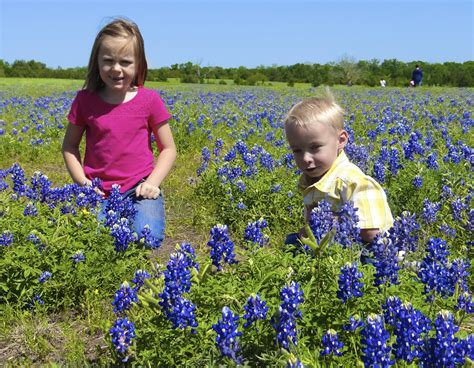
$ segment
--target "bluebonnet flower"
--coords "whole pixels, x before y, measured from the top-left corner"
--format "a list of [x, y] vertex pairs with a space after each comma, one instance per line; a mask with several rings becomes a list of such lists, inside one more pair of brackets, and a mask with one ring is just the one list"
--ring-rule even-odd
[[464, 209], [465, 211], [466, 207], [466, 206], [460, 198], [458, 198], [451, 202], [451, 210], [453, 221], [462, 221], [462, 214]]
[[203, 172], [207, 169], [210, 159], [210, 151], [208, 147], [203, 147], [201, 155], [202, 159], [200, 167], [197, 170], [197, 176], [201, 176]]
[[393, 326], [396, 338], [396, 342], [393, 346], [393, 352], [395, 357], [400, 360], [404, 360], [410, 364], [414, 359], [418, 358], [423, 354], [422, 349], [424, 341], [424, 337], [431, 328], [429, 319], [422, 314], [419, 310], [415, 310], [410, 303], [406, 303], [402, 304], [398, 298], [387, 298], [386, 304], [382, 306], [384, 310], [384, 314], [385, 322]]
[[330, 329], [323, 335], [322, 340], [323, 350], [319, 351], [321, 356], [331, 355], [332, 354], [336, 356], [342, 356], [343, 354], [341, 350], [345, 345], [339, 340], [336, 330]]
[[435, 336], [430, 338], [425, 344], [424, 349], [424, 353], [421, 357], [420, 364], [423, 367], [453, 367], [457, 364], [463, 365], [465, 357], [458, 353], [463, 351], [463, 344], [455, 335], [459, 328], [455, 323], [454, 316], [448, 311], [444, 310], [439, 312], [434, 323], [436, 332]]
[[421, 188], [423, 183], [423, 181], [421, 177], [419, 176], [415, 176], [412, 183], [413, 183], [413, 186], [417, 189]]
[[[447, 249], [446, 242], [438, 238], [430, 238], [427, 244], [427, 253], [421, 262], [418, 271], [418, 276], [425, 285], [424, 290], [425, 294], [429, 294], [432, 290], [443, 295], [452, 294], [449, 280], [449, 270], [447, 266], [449, 252]], [[428, 298], [432, 301], [432, 295]]]
[[244, 310], [246, 313], [242, 316], [246, 321], [243, 326], [248, 327], [258, 320], [265, 320], [267, 315], [268, 309], [270, 309], [266, 306], [266, 302], [261, 299], [259, 293], [254, 296], [250, 296], [247, 301], [247, 302], [244, 306]]
[[36, 216], [38, 213], [38, 211], [35, 205], [31, 202], [30, 202], [25, 206], [24, 213], [23, 211], [24, 216]]
[[214, 155], [217, 156], [219, 155], [220, 151], [222, 148], [224, 144], [223, 140], [221, 138], [217, 138], [215, 142], [215, 146], [213, 150]]
[[348, 263], [340, 269], [341, 273], [340, 273], [338, 282], [339, 288], [337, 292], [337, 297], [344, 303], [354, 298], [361, 297], [363, 294], [361, 290], [363, 283], [360, 282], [361, 277], [362, 279], [363, 274], [357, 270], [357, 263], [352, 264]]
[[388, 167], [391, 174], [395, 176], [402, 167], [400, 163], [399, 152], [396, 148], [392, 148], [389, 152], [388, 163]]
[[240, 192], [244, 192], [246, 190], [246, 186], [244, 182], [242, 180], [238, 180], [235, 184], [237, 188], [238, 188]]
[[472, 300], [472, 295], [468, 292], [467, 291], [461, 294], [460, 294], [457, 301], [457, 305], [455, 306], [456, 310], [461, 310], [468, 314], [470, 314], [474, 313], [474, 303]]
[[277, 317], [272, 317], [271, 322], [277, 333], [277, 343], [287, 350], [290, 350], [291, 345], [297, 346], [297, 337], [296, 320], [302, 317], [302, 313], [298, 308], [299, 304], [304, 301], [303, 292], [298, 283], [291, 281], [290, 285], [285, 285], [281, 290], [280, 295], [282, 302], [279, 307], [279, 313]]
[[428, 168], [436, 171], [439, 169], [439, 165], [437, 161], [437, 157], [436, 152], [432, 152], [426, 159], [426, 163]]
[[418, 233], [420, 229], [420, 225], [416, 222], [416, 215], [406, 211], [404, 211], [400, 216], [396, 218], [392, 227], [389, 231], [389, 237], [396, 251], [396, 252], [403, 251], [411, 251], [415, 250], [418, 242]]
[[353, 202], [348, 202], [350, 203], [345, 203], [337, 214], [337, 219], [335, 222], [336, 226], [336, 230], [335, 241], [342, 245], [343, 248], [350, 247], [352, 243], [361, 241], [360, 234], [360, 229], [358, 225], [359, 218], [357, 214], [358, 209], [353, 207]]
[[144, 280], [150, 278], [150, 276], [145, 270], [141, 270], [141, 269], [136, 271], [134, 277], [131, 281], [131, 282], [135, 284], [135, 289], [138, 290], [144, 285]]
[[238, 210], [244, 210], [246, 207], [244, 203], [240, 200], [236, 207], [237, 207]]
[[137, 295], [136, 290], [131, 288], [128, 282], [123, 282], [119, 290], [115, 293], [114, 300], [112, 304], [114, 307], [113, 311], [117, 314], [123, 313], [128, 310], [132, 307], [132, 303], [138, 303], [139, 301]]
[[127, 218], [122, 218], [112, 226], [110, 232], [114, 240], [114, 247], [117, 252], [122, 252], [128, 249], [129, 244], [137, 240], [137, 234], [132, 231], [131, 227]]
[[190, 268], [198, 269], [194, 249], [189, 243], [182, 243], [177, 252], [170, 255], [170, 259], [164, 272], [164, 276], [165, 286], [162, 293], [159, 295], [161, 299], [159, 303], [166, 318], [172, 322], [174, 328], [179, 328], [183, 329], [189, 326], [195, 328], [197, 325], [194, 312], [196, 307], [191, 302], [183, 297], [182, 294], [189, 292], [191, 285], [191, 275]]
[[387, 367], [395, 363], [390, 358], [390, 353], [391, 349], [387, 344], [390, 337], [389, 333], [386, 331], [381, 315], [371, 314], [367, 318], [364, 327], [361, 331], [362, 338], [361, 342], [363, 346], [362, 350], [364, 354], [362, 359], [366, 367]]
[[260, 155], [260, 165], [268, 171], [270, 172], [274, 170], [275, 165], [274, 161], [272, 157], [268, 152], [264, 151], [262, 151]]
[[13, 235], [10, 231], [6, 230], [0, 235], [0, 246], [8, 246], [12, 244], [13, 242]]
[[41, 297], [41, 296], [37, 294], [36, 293], [31, 301], [31, 307], [33, 307], [36, 303], [43, 306], [44, 302]]
[[385, 284], [399, 284], [398, 277], [398, 272], [400, 268], [397, 261], [397, 249], [390, 238], [385, 235], [378, 236], [371, 242], [371, 248], [374, 254], [375, 260], [373, 264], [376, 270], [374, 284], [374, 286], [379, 286]]
[[373, 170], [374, 176], [374, 177], [379, 183], [383, 184], [385, 181], [385, 166], [384, 162], [379, 159], [376, 161], [375, 161]]
[[454, 238], [456, 237], [456, 229], [452, 228], [448, 225], [441, 225], [440, 227], [439, 225], [439, 230], [443, 233], [449, 237]]
[[128, 350], [132, 343], [132, 339], [136, 337], [135, 328], [134, 324], [126, 318], [117, 319], [112, 328], [110, 328], [109, 333], [111, 337], [112, 344], [113, 344], [116, 351], [119, 355], [123, 357], [122, 362], [128, 361], [129, 357], [127, 356]]
[[272, 185], [270, 189], [270, 192], [273, 193], [277, 193], [281, 191], [281, 184], [277, 183], [273, 185]]
[[45, 282], [51, 278], [52, 277], [52, 273], [48, 271], [44, 271], [40, 276], [38, 279], [38, 281], [40, 284]]
[[346, 331], [354, 331], [358, 328], [363, 326], [364, 324], [362, 320], [359, 316], [350, 316], [349, 319], [349, 323], [343, 326], [343, 329]]
[[233, 161], [236, 157], [236, 150], [233, 148], [229, 150], [224, 157], [224, 161], [228, 162]]
[[26, 182], [26, 177], [24, 172], [20, 165], [16, 163], [15, 162], [9, 170], [10, 175], [11, 173], [13, 185], [13, 190], [19, 197], [24, 196], [25, 196], [28, 189], [28, 185], [24, 183]]
[[162, 243], [162, 239], [160, 239], [152, 235], [149, 225], [145, 225], [141, 232], [140, 236], [137, 240], [141, 243], [143, 243], [148, 247], [152, 249], [156, 249], [160, 247]]
[[244, 236], [244, 240], [251, 243], [256, 246], [261, 247], [266, 244], [269, 240], [268, 235], [265, 235], [262, 230], [268, 226], [266, 220], [261, 218], [254, 223], [249, 223], [246, 227]]
[[431, 202], [427, 199], [425, 198], [423, 202], [423, 209], [422, 218], [427, 224], [431, 224], [435, 222], [436, 222], [436, 216], [439, 211], [441, 207], [440, 203], [438, 202]]
[[[112, 210], [116, 215], [116, 219], [119, 220], [122, 218], [126, 218], [131, 224], [134, 220], [137, 211], [133, 204], [131, 197], [123, 198], [120, 192], [120, 186], [116, 184], [113, 184], [109, 196], [107, 200], [105, 211], [107, 213]], [[107, 224], [109, 227], [114, 225], [112, 224]]]
[[221, 259], [224, 258], [224, 262], [230, 264], [236, 263], [234, 251], [234, 244], [230, 238], [228, 233], [228, 229], [226, 225], [218, 224], [211, 229], [210, 234], [210, 239], [207, 244], [211, 247], [211, 251], [210, 255], [212, 260], [212, 264], [216, 266], [218, 270], [222, 270], [222, 265], [220, 263]]
[[324, 235], [331, 231], [334, 225], [333, 213], [330, 205], [327, 201], [322, 200], [316, 207], [311, 210], [309, 225], [318, 243], [320, 242]]
[[211, 326], [217, 335], [215, 341], [218, 348], [222, 355], [231, 359], [238, 364], [240, 364], [244, 361], [240, 355], [240, 349], [238, 339], [242, 334], [241, 332], [237, 331], [239, 316], [231, 311], [229, 307], [224, 306], [222, 310], [222, 318], [218, 320], [218, 322]]
[[77, 263], [81, 262], [85, 260], [85, 257], [82, 251], [78, 250], [71, 256], [71, 259], [76, 263]]

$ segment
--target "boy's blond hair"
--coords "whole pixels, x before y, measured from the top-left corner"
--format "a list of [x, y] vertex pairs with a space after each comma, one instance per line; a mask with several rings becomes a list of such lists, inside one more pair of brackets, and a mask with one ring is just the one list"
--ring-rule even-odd
[[332, 94], [328, 91], [326, 91], [326, 96], [321, 98], [315, 97], [309, 98], [302, 101], [293, 106], [286, 116], [284, 124], [286, 128], [289, 125], [295, 125], [305, 127], [315, 123], [321, 123], [332, 127], [337, 132], [344, 129], [344, 110], [336, 103]]

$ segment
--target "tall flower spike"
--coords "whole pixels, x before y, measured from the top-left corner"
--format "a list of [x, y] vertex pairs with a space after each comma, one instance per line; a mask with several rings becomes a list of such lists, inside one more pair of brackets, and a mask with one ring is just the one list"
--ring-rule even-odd
[[322, 339], [323, 350], [320, 351], [320, 355], [323, 356], [330, 355], [332, 354], [338, 356], [342, 356], [343, 354], [341, 350], [344, 346], [344, 345], [339, 339], [336, 331], [332, 329], [331, 329], [326, 332]]
[[217, 335], [215, 341], [218, 348], [222, 355], [233, 360], [238, 364], [241, 364], [243, 360], [240, 354], [240, 349], [238, 339], [243, 333], [237, 331], [239, 316], [232, 312], [228, 306], [224, 306], [222, 310], [222, 318], [218, 320], [218, 322], [212, 326]]
[[357, 263], [352, 264], [348, 263], [342, 267], [341, 266], [338, 284], [339, 284], [339, 289], [337, 293], [337, 297], [344, 303], [352, 299], [360, 297], [363, 295], [361, 289], [363, 285], [360, 281], [363, 275], [362, 273], [357, 271]]
[[244, 311], [246, 312], [243, 317], [246, 321], [244, 324], [245, 328], [250, 326], [258, 320], [265, 320], [269, 309], [266, 305], [266, 301], [261, 300], [259, 293], [254, 296], [250, 296], [247, 301], [247, 302], [244, 306]]

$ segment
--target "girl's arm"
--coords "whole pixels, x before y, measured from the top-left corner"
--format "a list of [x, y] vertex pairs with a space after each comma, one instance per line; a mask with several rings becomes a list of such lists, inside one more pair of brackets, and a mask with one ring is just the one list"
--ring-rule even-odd
[[136, 188], [136, 197], [141, 196], [148, 199], [156, 199], [159, 195], [160, 191], [159, 187], [171, 169], [176, 158], [176, 148], [170, 127], [167, 121], [153, 128], [153, 133], [159, 149], [160, 151], [155, 167], [152, 172], [145, 181]]
[[91, 182], [86, 176], [83, 169], [79, 147], [85, 128], [86, 127], [78, 126], [73, 124], [69, 124], [66, 131], [62, 146], [62, 152], [66, 167], [71, 177], [75, 183], [82, 185], [87, 184], [91, 184]]

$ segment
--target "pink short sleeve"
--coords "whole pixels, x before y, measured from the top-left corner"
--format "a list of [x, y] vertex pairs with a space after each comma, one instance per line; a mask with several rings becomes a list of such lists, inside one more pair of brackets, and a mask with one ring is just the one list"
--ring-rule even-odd
[[67, 118], [69, 122], [75, 125], [81, 126], [85, 126], [86, 122], [81, 111], [81, 105], [80, 101], [82, 100], [84, 95], [83, 95], [82, 91], [78, 91], [73, 101], [68, 115]]
[[151, 98], [150, 115], [149, 119], [149, 123], [151, 127], [155, 127], [171, 118], [171, 116], [167, 110], [161, 98], [157, 92], [153, 91]]

